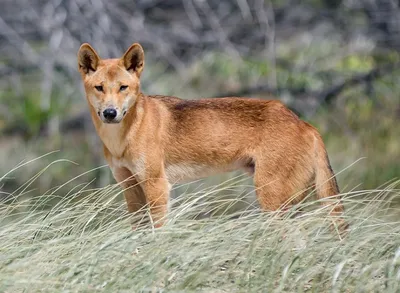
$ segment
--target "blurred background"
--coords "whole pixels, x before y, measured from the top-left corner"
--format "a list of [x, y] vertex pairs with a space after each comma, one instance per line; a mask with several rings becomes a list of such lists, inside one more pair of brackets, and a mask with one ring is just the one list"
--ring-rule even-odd
[[[100, 0], [1, 0], [0, 22], [0, 197], [4, 198], [27, 182], [23, 191], [30, 195], [41, 194], [78, 176], [73, 182], [74, 187], [87, 183], [89, 187], [101, 187], [113, 182], [109, 169], [104, 166], [101, 145], [93, 128], [77, 68], [76, 54], [82, 42], [89, 42], [103, 58], [118, 57], [134, 42], [142, 43], [146, 56], [146, 65], [142, 78], [142, 89], [145, 94], [175, 95], [187, 99], [224, 96], [239, 96], [269, 98], [273, 95], [319, 129], [326, 143], [333, 167], [337, 173], [342, 191], [364, 188], [376, 188], [400, 176], [400, 0], [218, 0], [139, 0], [135, 1], [119, 0], [112, 1]], [[215, 176], [202, 182], [210, 187], [239, 173]], [[13, 168], [30, 161], [35, 160], [13, 172]], [[185, 185], [177, 189], [177, 194], [189, 186]]]

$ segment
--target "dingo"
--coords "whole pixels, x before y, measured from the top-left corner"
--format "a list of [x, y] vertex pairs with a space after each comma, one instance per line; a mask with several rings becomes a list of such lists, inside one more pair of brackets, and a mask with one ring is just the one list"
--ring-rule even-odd
[[[147, 96], [142, 93], [140, 87], [140, 78], [144, 65], [144, 52], [140, 44], [134, 43], [120, 59], [102, 59], [90, 45], [86, 43], [80, 47], [78, 54], [78, 63], [94, 125], [103, 144], [105, 157], [117, 182], [125, 189], [124, 194], [129, 212], [134, 212], [148, 204], [151, 217], [157, 227], [162, 226], [168, 210], [169, 195], [171, 184], [184, 180], [208, 176], [215, 173], [243, 169], [253, 175], [257, 198], [263, 211], [273, 211], [290, 201], [294, 194], [298, 193], [315, 183], [318, 197], [322, 199], [337, 195], [339, 190], [321, 137], [316, 129], [300, 119], [279, 101], [231, 97], [194, 100], [185, 100], [168, 96]], [[333, 203], [330, 213], [337, 216], [341, 229], [347, 226], [342, 218], [343, 206], [338, 197], [336, 201], [331, 199], [329, 204]], [[304, 198], [305, 194], [302, 193], [291, 202], [297, 202]]]

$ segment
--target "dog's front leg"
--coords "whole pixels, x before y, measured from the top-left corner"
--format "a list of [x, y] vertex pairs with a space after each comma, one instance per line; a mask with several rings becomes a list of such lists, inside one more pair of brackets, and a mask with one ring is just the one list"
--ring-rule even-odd
[[112, 170], [113, 175], [116, 180], [124, 190], [123, 192], [127, 204], [128, 212], [132, 213], [136, 212], [143, 208], [146, 204], [146, 199], [142, 189], [137, 180], [130, 171], [126, 168], [119, 168], [113, 167]]
[[146, 197], [146, 200], [150, 210], [150, 214], [153, 224], [155, 228], [161, 227], [165, 222], [168, 211], [169, 194], [170, 190], [170, 186], [166, 178], [163, 173], [161, 176], [156, 177], [150, 176], [141, 183], [144, 192]]

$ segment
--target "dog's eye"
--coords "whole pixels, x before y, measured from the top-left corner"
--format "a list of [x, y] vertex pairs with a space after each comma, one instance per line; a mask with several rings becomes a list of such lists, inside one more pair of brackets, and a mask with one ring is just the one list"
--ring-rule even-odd
[[100, 92], [103, 92], [103, 86], [95, 86], [96, 90]]
[[129, 87], [127, 85], [123, 85], [121, 86], [120, 87], [120, 91], [123, 91], [127, 89]]

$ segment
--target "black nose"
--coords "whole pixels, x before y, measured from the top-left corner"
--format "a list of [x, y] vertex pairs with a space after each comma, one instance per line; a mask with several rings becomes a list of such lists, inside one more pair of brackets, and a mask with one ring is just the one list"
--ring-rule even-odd
[[108, 108], [103, 111], [104, 118], [108, 120], [113, 120], [117, 115], [117, 111], [115, 109], [111, 108]]

